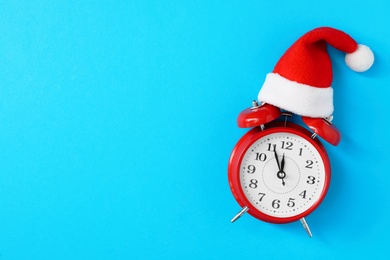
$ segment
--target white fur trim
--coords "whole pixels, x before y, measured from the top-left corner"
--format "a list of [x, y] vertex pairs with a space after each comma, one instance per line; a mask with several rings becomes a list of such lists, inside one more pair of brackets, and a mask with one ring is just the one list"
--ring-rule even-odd
[[276, 73], [268, 73], [264, 83], [258, 95], [258, 100], [262, 102], [268, 103], [296, 114], [303, 116], [323, 118], [331, 116], [333, 112], [333, 87], [323, 88], [319, 88], [289, 80]]
[[353, 70], [357, 72], [363, 72], [367, 70], [371, 67], [374, 62], [374, 55], [370, 48], [366, 45], [358, 44], [358, 48], [352, 53], [350, 53], [346, 54], [345, 59], [346, 64]]

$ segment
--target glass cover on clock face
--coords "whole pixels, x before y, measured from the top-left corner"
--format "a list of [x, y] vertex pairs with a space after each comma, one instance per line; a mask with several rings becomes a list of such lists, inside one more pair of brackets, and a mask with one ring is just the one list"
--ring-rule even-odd
[[255, 208], [261, 212], [270, 216], [285, 218], [295, 216], [306, 211], [320, 199], [322, 193], [325, 185], [325, 168], [324, 163], [320, 154], [314, 146], [307, 140], [295, 134], [284, 132], [280, 132], [267, 135], [259, 139], [252, 144], [245, 153], [240, 166], [240, 181], [242, 190], [247, 198]]

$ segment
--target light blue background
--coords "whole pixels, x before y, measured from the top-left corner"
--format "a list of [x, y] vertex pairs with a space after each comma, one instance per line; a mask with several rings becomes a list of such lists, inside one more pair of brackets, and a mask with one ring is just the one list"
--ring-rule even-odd
[[[388, 151], [390, 69], [389, 62], [390, 49], [388, 28], [390, 3], [383, 0], [371, 3], [360, 1], [154, 1], [0, 1], [0, 259], [275, 259], [279, 258], [302, 259], [388, 259], [389, 209], [389, 189], [390, 177]], [[335, 27], [347, 32], [359, 42], [369, 45], [376, 55], [376, 62], [370, 71], [362, 74], [353, 72], [344, 63], [342, 52], [330, 50], [334, 66], [335, 122], [343, 136], [340, 146], [334, 147], [326, 144], [333, 167], [333, 177], [328, 195], [322, 205], [307, 219], [315, 237], [309, 239], [300, 224], [276, 225], [261, 222], [247, 215], [232, 225], [229, 220], [240, 209], [230, 192], [227, 180], [227, 161], [236, 142], [247, 130], [236, 127], [236, 116], [255, 99], [266, 74], [271, 71], [282, 54], [296, 39], [309, 30], [324, 25]]]

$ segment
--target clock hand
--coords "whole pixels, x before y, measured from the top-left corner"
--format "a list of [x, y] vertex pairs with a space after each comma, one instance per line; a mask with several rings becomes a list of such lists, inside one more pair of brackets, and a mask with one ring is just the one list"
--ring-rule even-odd
[[276, 150], [276, 145], [274, 145], [274, 153], [277, 164], [279, 171], [281, 170], [280, 164], [279, 163], [278, 156]]
[[274, 145], [274, 151], [275, 157], [278, 167], [279, 171], [277, 173], [277, 177], [282, 180], [282, 185], [285, 186], [285, 184], [284, 180], [285, 174], [283, 170], [284, 164], [284, 155], [283, 153], [282, 163], [282, 167], [281, 164], [279, 162], [278, 156], [276, 150], [276, 145]]
[[281, 162], [280, 170], [278, 174], [280, 174], [282, 181], [283, 186], [285, 186], [284, 177], [285, 179], [286, 175], [284, 171], [285, 160], [285, 156], [283, 152], [283, 156]]
[[277, 174], [277, 177], [281, 179], [282, 181], [282, 185], [285, 186], [285, 182], [284, 179], [286, 176], [285, 172], [281, 171], [280, 170]]

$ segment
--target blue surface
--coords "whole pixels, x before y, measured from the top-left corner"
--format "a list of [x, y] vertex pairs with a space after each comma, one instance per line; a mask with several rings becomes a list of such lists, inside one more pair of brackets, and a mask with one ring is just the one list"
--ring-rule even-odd
[[[390, 143], [387, 135], [390, 87], [389, 2], [382, 0], [371, 4], [352, 1], [287, 1], [283, 3], [270, 1], [57, 1], [7, 1], [0, 4], [0, 259], [250, 259], [254, 257], [264, 259], [282, 258], [297, 259], [388, 259], [389, 207], [390, 196], [388, 186], [390, 179], [387, 154]], [[300, 224], [276, 225], [261, 222], [247, 215], [232, 225], [229, 220], [240, 209], [230, 193], [227, 181], [227, 160], [237, 140], [247, 131], [236, 126], [236, 117], [256, 96], [264, 78], [287, 48], [301, 35], [312, 28], [325, 25], [335, 27], [348, 32], [359, 42], [369, 45], [376, 55], [376, 62], [370, 71], [362, 74], [355, 73], [345, 66], [342, 52], [331, 50], [334, 67], [335, 108], [334, 121], [344, 136], [338, 148], [326, 144], [333, 167], [333, 177], [328, 195], [322, 205], [307, 219], [315, 237], [309, 239]]]

